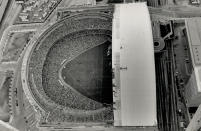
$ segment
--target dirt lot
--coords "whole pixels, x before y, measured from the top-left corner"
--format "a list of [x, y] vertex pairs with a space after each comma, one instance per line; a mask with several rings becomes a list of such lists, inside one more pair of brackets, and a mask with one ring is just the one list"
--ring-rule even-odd
[[2, 73], [2, 71], [0, 74], [0, 77], [2, 81], [1, 80], [0, 93], [0, 120], [2, 120], [6, 122], [8, 122], [10, 117], [9, 110], [8, 102], [9, 98], [9, 88], [11, 85], [11, 75], [7, 73], [8, 74], [3, 73], [3, 74], [5, 75], [2, 75], [1, 76]]
[[33, 32], [20, 33], [16, 32], [18, 33], [11, 33], [6, 46], [3, 53], [3, 57], [2, 61], [4, 62], [11, 61], [17, 61], [25, 46], [29, 41], [33, 34]]

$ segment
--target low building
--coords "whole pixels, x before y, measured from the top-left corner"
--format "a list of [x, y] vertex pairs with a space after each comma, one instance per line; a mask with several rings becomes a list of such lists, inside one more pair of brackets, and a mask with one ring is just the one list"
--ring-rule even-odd
[[189, 46], [191, 59], [192, 59], [192, 73], [190, 74], [190, 78], [185, 86], [185, 96], [187, 100], [187, 106], [190, 107], [198, 107], [201, 103], [201, 32], [201, 19], [199, 18], [195, 18], [191, 19], [186, 19], [186, 26], [188, 37]]

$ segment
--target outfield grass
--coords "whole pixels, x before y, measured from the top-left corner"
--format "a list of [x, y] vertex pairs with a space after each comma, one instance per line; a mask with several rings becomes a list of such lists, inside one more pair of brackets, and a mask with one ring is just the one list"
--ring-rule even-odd
[[90, 98], [103, 103], [112, 103], [112, 78], [111, 67], [107, 65], [109, 64], [107, 63], [111, 62], [111, 56], [107, 57], [107, 49], [110, 44], [111, 43], [107, 42], [87, 51], [65, 65], [65, 66], [62, 70], [62, 76], [65, 82], [72, 86], [75, 89], [84, 95]]

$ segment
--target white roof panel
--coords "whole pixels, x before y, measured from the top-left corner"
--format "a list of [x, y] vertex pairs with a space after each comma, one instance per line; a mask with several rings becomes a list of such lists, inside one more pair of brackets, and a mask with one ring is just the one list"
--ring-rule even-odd
[[118, 52], [120, 55], [120, 88], [121, 92], [120, 96], [121, 104], [120, 110], [121, 118], [121, 126], [154, 126], [157, 124], [156, 97], [155, 67], [154, 58], [154, 52], [152, 32], [151, 23], [149, 14], [148, 9], [145, 3], [135, 3], [131, 4], [126, 4], [116, 5], [115, 8], [114, 19], [113, 23], [118, 26], [113, 27], [113, 39], [117, 39], [113, 41], [113, 55]]

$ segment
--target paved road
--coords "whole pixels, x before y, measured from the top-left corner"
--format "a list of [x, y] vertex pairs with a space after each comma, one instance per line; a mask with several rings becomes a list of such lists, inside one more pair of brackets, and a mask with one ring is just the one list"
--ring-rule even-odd
[[21, 131], [25, 131], [26, 127], [26, 122], [25, 124], [24, 116], [25, 110], [23, 106], [24, 99], [23, 98], [24, 94], [23, 96], [23, 91], [21, 81], [21, 64], [20, 64], [22, 60], [22, 58], [21, 58], [16, 67], [15, 73], [14, 76], [13, 89], [16, 88], [17, 88], [17, 98], [14, 94], [12, 97], [13, 97], [13, 100], [17, 100], [18, 102], [18, 106], [15, 105], [15, 103], [13, 103], [14, 105], [13, 104], [14, 110], [14, 115], [15, 119], [11, 123], [15, 125], [15, 127], [19, 129]]
[[150, 14], [152, 15], [152, 14], [156, 15], [169, 17], [170, 19], [179, 18], [183, 18], [196, 17], [200, 17], [201, 15], [201, 8], [192, 7], [184, 6], [180, 7], [182, 6], [171, 6], [173, 7], [169, 6], [171, 7], [161, 8], [157, 8], [149, 7]]
[[0, 22], [3, 17], [4, 13], [4, 12], [7, 6], [8, 2], [8, 0], [1, 0], [0, 3]]

